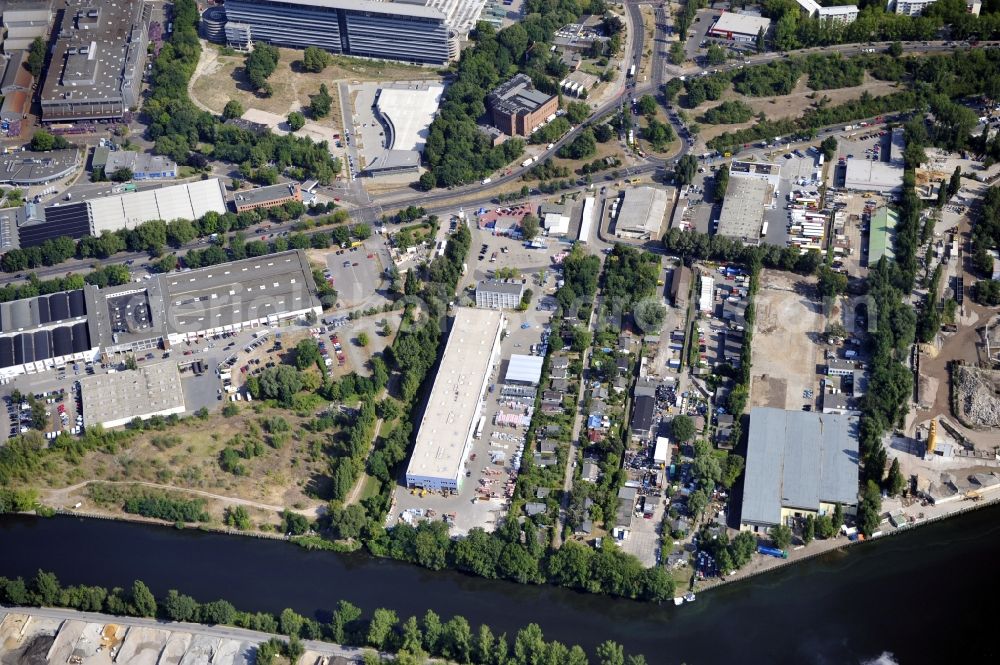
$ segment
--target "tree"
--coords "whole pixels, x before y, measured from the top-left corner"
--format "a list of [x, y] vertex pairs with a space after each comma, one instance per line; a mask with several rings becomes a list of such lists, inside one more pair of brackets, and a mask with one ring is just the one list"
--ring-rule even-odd
[[322, 118], [329, 115], [332, 104], [332, 98], [325, 83], [320, 85], [318, 93], [310, 97], [310, 104], [309, 106], [310, 112], [314, 118]]
[[611, 641], [605, 641], [597, 647], [596, 654], [601, 665], [625, 665], [624, 649], [621, 645]]
[[844, 523], [844, 511], [841, 503], [837, 502], [835, 505], [832, 517], [832, 524], [835, 531], [839, 531]]
[[699, 518], [706, 507], [708, 503], [708, 498], [706, 492], [700, 488], [690, 494], [687, 502], [689, 511], [695, 519]]
[[764, 53], [765, 49], [766, 51], [765, 33], [764, 29], [760, 28], [757, 35], [755, 43], [757, 54]]
[[134, 616], [147, 617], [153, 617], [156, 615], [157, 605], [155, 598], [150, 590], [143, 582], [136, 580], [133, 584], [131, 591], [131, 602], [130, 607]]
[[695, 431], [694, 423], [690, 416], [679, 414], [670, 421], [671, 425], [671, 432], [676, 442], [681, 443], [686, 442], [693, 438]]
[[299, 636], [304, 622], [304, 618], [293, 610], [289, 608], [285, 608], [280, 614], [279, 619], [280, 631], [284, 634], [290, 636]]
[[222, 117], [225, 120], [239, 118], [244, 114], [245, 110], [242, 104], [237, 100], [229, 100], [226, 104], [223, 110]]
[[313, 46], [309, 46], [304, 50], [302, 65], [304, 70], [309, 72], [316, 73], [322, 72], [330, 63], [330, 54], [326, 51], [320, 48]]
[[646, 94], [639, 98], [637, 103], [638, 109], [641, 114], [647, 116], [652, 116], [656, 114], [657, 106], [655, 99], [652, 95]]
[[200, 618], [201, 622], [211, 624], [221, 625], [232, 624], [236, 615], [236, 611], [232, 604], [224, 600], [216, 600], [203, 605], [201, 609]]
[[305, 117], [301, 112], [293, 111], [287, 117], [287, 121], [292, 132], [297, 131], [305, 125]]
[[679, 185], [688, 185], [692, 183], [697, 172], [698, 166], [697, 160], [693, 155], [685, 154], [679, 160], [675, 168], [675, 177]]
[[175, 590], [170, 590], [163, 602], [163, 607], [165, 615], [173, 621], [185, 622], [197, 620], [199, 605], [195, 599], [186, 595], [180, 594]]
[[248, 78], [254, 88], [260, 90], [264, 89], [268, 78], [276, 70], [280, 55], [278, 49], [264, 42], [259, 42], [254, 45], [254, 49], [246, 56], [245, 67]]
[[804, 544], [809, 544], [814, 538], [816, 530], [816, 522], [814, 516], [810, 514], [806, 518], [802, 527], [802, 540]]
[[901, 494], [905, 487], [905, 479], [900, 469], [898, 458], [894, 458], [892, 462], [886, 482], [886, 489], [890, 496], [897, 496]]
[[34, 151], [52, 151], [55, 147], [56, 137], [47, 131], [46, 130], [38, 129], [34, 134], [31, 141], [31, 149]]
[[362, 331], [358, 335], [356, 339], [359, 346], [363, 347], [367, 347], [370, 341], [369, 336], [366, 332]]
[[669, 62], [674, 65], [681, 65], [684, 61], [686, 57], [683, 41], [679, 41], [671, 44], [668, 55]]
[[887, 52], [891, 57], [895, 58], [899, 58], [903, 53], [903, 47], [901, 42], [897, 41], [893, 41], [888, 48]]
[[820, 145], [821, 152], [822, 151], [826, 161], [831, 161], [836, 155], [838, 144], [837, 139], [833, 136], [829, 136], [822, 141]]
[[573, 330], [573, 339], [571, 347], [573, 351], [581, 353], [590, 346], [592, 339], [592, 333], [584, 327], [580, 326], [576, 326]]
[[248, 530], [252, 526], [249, 514], [244, 506], [234, 506], [226, 508], [225, 512], [224, 521], [226, 525], [241, 530]]
[[788, 548], [791, 542], [792, 537], [792, 533], [789, 527], [783, 524], [780, 524], [773, 527], [769, 530], [769, 535], [774, 546], [779, 549], [784, 550]]
[[286, 365], [281, 365], [271, 368], [266, 368], [261, 374], [258, 380], [261, 394], [268, 398], [276, 399], [285, 406], [290, 405], [294, 396], [302, 387], [302, 381], [296, 369]]
[[61, 590], [61, 586], [57, 578], [53, 573], [40, 570], [38, 570], [32, 582], [32, 591], [38, 605], [51, 607], [59, 604]]
[[533, 240], [538, 235], [540, 228], [539, 218], [529, 213], [522, 218], [521, 225], [521, 230], [523, 235], [526, 240]]
[[947, 192], [950, 199], [952, 197], [961, 189], [961, 180], [962, 176], [961, 167], [957, 165], [949, 181]]
[[726, 49], [716, 43], [712, 43], [708, 45], [707, 54], [707, 60], [709, 65], [717, 65], [724, 64], [727, 59]]
[[367, 644], [378, 649], [383, 649], [388, 639], [391, 635], [398, 621], [398, 617], [395, 611], [382, 608], [377, 608], [374, 612], [371, 620], [369, 626], [366, 639]]
[[303, 370], [314, 365], [321, 360], [321, 356], [317, 342], [312, 337], [307, 337], [300, 341], [295, 347], [296, 353], [295, 360], [297, 369]]
[[134, 176], [133, 171], [129, 168], [123, 167], [116, 170], [111, 174], [110, 179], [116, 182], [127, 182], [132, 180]]
[[42, 37], [36, 37], [32, 42], [29, 49], [29, 53], [27, 62], [27, 66], [33, 78], [39, 80], [44, 64], [46, 52], [46, 43]]

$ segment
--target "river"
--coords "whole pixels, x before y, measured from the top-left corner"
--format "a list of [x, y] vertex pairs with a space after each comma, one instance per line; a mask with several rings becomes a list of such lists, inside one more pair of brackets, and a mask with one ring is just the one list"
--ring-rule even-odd
[[704, 593], [693, 604], [656, 606], [553, 588], [489, 581], [452, 572], [432, 572], [414, 566], [366, 556], [304, 551], [287, 543], [128, 523], [61, 517], [46, 519], [9, 515], [0, 517], [0, 575], [29, 577], [39, 568], [55, 572], [63, 584], [127, 585], [140, 578], [160, 597], [171, 587], [205, 601], [224, 597], [243, 610], [280, 612], [285, 606], [322, 619], [341, 597], [369, 611], [379, 606], [395, 609], [402, 618], [432, 609], [445, 617], [461, 613], [475, 626], [481, 622], [508, 633], [529, 622], [539, 623], [548, 638], [593, 649], [601, 640], [614, 639], [655, 665], [730, 665], [742, 663], [777, 663], [846, 665], [876, 661], [903, 665], [937, 662], [998, 662], [994, 607], [1000, 598], [1000, 507], [991, 507], [873, 543], [830, 554]]

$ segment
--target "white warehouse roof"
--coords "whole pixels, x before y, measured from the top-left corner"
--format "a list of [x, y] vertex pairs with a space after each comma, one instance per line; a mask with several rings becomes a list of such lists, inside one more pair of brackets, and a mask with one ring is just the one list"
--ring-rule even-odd
[[715, 33], [728, 33], [756, 37], [762, 28], [766, 33], [770, 29], [771, 19], [763, 17], [729, 12], [724, 12], [712, 27], [710, 32]]
[[168, 222], [178, 218], [190, 220], [198, 219], [211, 210], [223, 215], [227, 211], [222, 182], [218, 178], [194, 182], [88, 200], [87, 204], [95, 237], [105, 230], [112, 231], [124, 228], [131, 229], [147, 221], [160, 219]]
[[540, 356], [536, 356], [520, 354], [514, 354], [511, 357], [505, 376], [505, 381], [512, 382], [528, 383], [532, 385], [536, 385], [540, 382], [543, 362], [544, 358]]

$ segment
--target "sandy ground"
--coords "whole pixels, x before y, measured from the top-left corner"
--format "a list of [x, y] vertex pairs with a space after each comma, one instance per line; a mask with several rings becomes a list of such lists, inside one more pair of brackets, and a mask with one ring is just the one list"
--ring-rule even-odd
[[[802, 287], [814, 288], [815, 279], [764, 269], [761, 278], [761, 287], [756, 297], [756, 320], [753, 341], [751, 406], [768, 406], [793, 410], [800, 410], [803, 404], [815, 404], [819, 395], [817, 371], [823, 361], [823, 347], [817, 343], [818, 335], [825, 327], [825, 320], [819, 304], [802, 293]], [[805, 389], [814, 389], [814, 400], [802, 398]]]
[[[757, 113], [764, 113], [767, 119], [772, 120], [790, 117], [799, 117], [824, 96], [830, 99], [829, 105], [836, 105], [859, 98], [865, 92], [876, 96], [888, 94], [897, 89], [897, 83], [874, 80], [866, 74], [862, 86], [821, 91], [814, 91], [807, 87], [807, 78], [804, 74], [791, 94], [782, 96], [760, 98], [746, 97], [729, 88], [720, 99], [704, 103], [694, 109], [685, 110], [689, 117], [696, 118], [702, 123], [700, 119], [704, 112], [724, 101], [737, 100], [745, 102]], [[758, 123], [755, 118], [746, 123], [726, 125], [703, 124], [699, 137], [706, 141], [719, 135], [726, 131], [733, 131], [753, 126]], [[809, 98], [815, 92], [816, 99]]]
[[317, 92], [321, 83], [326, 83], [334, 99], [334, 104], [328, 117], [317, 122], [336, 128], [341, 116], [334, 91], [336, 81], [374, 80], [381, 81], [425, 79], [441, 80], [436, 70], [396, 63], [355, 59], [333, 56], [331, 64], [321, 73], [305, 73], [297, 63], [302, 59], [302, 50], [280, 48], [281, 57], [277, 69], [268, 80], [274, 91], [270, 98], [260, 97], [251, 90], [243, 71], [244, 55], [221, 55], [217, 46], [203, 42], [201, 57], [189, 85], [189, 94], [199, 107], [219, 114], [230, 99], [237, 99], [246, 108], [254, 108], [281, 115], [307, 107], [310, 95]]

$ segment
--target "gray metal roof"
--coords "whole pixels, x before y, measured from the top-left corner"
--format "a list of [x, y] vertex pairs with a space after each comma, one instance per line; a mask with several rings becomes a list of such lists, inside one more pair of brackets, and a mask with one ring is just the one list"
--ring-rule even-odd
[[438, 9], [418, 4], [412, 4], [401, 2], [383, 2], [368, 0], [281, 0], [282, 3], [312, 7], [319, 7], [333, 9], [341, 9], [356, 12], [376, 14], [383, 14], [444, 20], [446, 16]]
[[488, 292], [499, 293], [512, 294], [520, 296], [523, 292], [524, 286], [523, 282], [519, 281], [497, 280], [481, 280], [477, 286], [477, 290]]
[[237, 206], [254, 205], [261, 204], [283, 199], [294, 196], [299, 189], [298, 183], [280, 183], [274, 185], [255, 188], [248, 190], [242, 190], [234, 195], [234, 201]]
[[741, 518], [742, 523], [773, 525], [779, 522], [782, 508], [799, 508], [813, 511], [818, 510], [819, 504], [839, 502], [850, 505], [857, 503], [858, 483], [858, 421], [857, 417], [757, 407], [751, 410], [744, 494]]
[[512, 381], [532, 384], [537, 385], [540, 380], [544, 358], [540, 356], [536, 356], [520, 354], [512, 354], [505, 376], [505, 381]]

